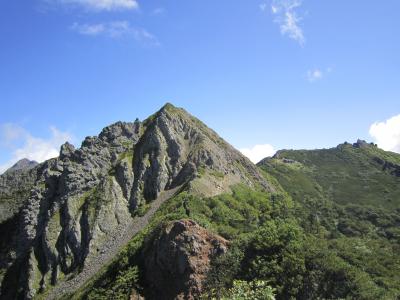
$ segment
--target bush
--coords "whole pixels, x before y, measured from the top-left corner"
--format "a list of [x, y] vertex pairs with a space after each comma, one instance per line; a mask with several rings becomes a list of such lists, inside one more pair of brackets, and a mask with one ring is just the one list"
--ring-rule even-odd
[[228, 292], [228, 296], [221, 299], [225, 300], [229, 300], [227, 299], [234, 300], [275, 300], [274, 289], [268, 285], [268, 282], [260, 280], [257, 280], [249, 282], [240, 280], [236, 280], [233, 282], [233, 286]]

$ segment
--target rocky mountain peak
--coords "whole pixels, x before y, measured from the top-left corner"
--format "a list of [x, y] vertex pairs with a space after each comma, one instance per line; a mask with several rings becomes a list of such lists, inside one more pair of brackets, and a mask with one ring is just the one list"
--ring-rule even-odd
[[18, 170], [28, 170], [33, 168], [38, 165], [38, 162], [34, 161], [35, 160], [30, 160], [26, 158], [23, 158], [17, 162], [11, 167], [4, 172], [12, 172]]
[[221, 138], [212, 130], [199, 120], [191, 115], [183, 109], [174, 106], [168, 103], [156, 113], [143, 122], [144, 132], [135, 146], [133, 164], [135, 175], [133, 201], [134, 206], [141, 201], [141, 195], [146, 199], [154, 199], [160, 191], [184, 184], [189, 184], [192, 191], [211, 196], [228, 190], [231, 185], [241, 182], [245, 182], [250, 185], [260, 185], [266, 188], [270, 188], [254, 165], [238, 151]]
[[[40, 164], [34, 173], [22, 206], [12, 210], [5, 218], [18, 210], [21, 219], [15, 259], [13, 263], [19, 266], [32, 266], [18, 278], [22, 287], [23, 297], [29, 299], [49, 285], [56, 283], [61, 274], [69, 274], [83, 268], [89, 268], [101, 250], [106, 252], [122, 242], [118, 236], [130, 228], [134, 214], [138, 208], [160, 201], [160, 195], [184, 189], [191, 193], [203, 196], [212, 196], [229, 191], [232, 186], [240, 183], [266, 190], [272, 191], [273, 187], [265, 180], [256, 166], [199, 120], [184, 110], [168, 103], [142, 123], [137, 119], [133, 122], [117, 122], [104, 128], [98, 136], [86, 137], [79, 149], [68, 142], [61, 146], [59, 157]], [[14, 186], [17, 193], [18, 186]]]

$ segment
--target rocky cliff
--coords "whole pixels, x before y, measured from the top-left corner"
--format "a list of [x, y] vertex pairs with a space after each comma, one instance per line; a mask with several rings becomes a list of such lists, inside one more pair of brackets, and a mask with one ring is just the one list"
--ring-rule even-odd
[[[11, 299], [17, 297], [29, 299], [79, 272], [96, 259], [99, 253], [107, 251], [112, 237], [131, 224], [137, 210], [157, 198], [164, 191], [181, 188], [202, 196], [211, 196], [228, 191], [233, 184], [241, 183], [270, 191], [274, 190], [263, 178], [255, 166], [204, 124], [183, 110], [168, 104], [143, 122], [137, 120], [131, 123], [119, 122], [104, 128], [98, 136], [86, 138], [78, 150], [66, 142], [61, 148], [59, 157], [45, 162], [29, 170], [19, 170], [18, 176], [7, 174], [0, 176], [0, 197], [11, 201], [1, 201], [2, 210], [10, 212], [2, 214], [1, 228], [14, 232], [12, 236], [6, 234], [0, 242], [13, 241], [5, 252], [12, 255], [6, 259], [1, 256], [2, 296]], [[16, 203], [11, 209], [10, 202]]]

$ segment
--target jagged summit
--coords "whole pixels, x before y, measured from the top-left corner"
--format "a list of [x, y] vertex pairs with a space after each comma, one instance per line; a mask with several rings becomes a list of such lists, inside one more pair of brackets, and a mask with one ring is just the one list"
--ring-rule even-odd
[[[144, 132], [134, 149], [134, 170], [138, 175], [135, 179], [134, 187], [138, 187], [138, 182], [145, 182], [142, 191], [145, 198], [155, 198], [158, 192], [165, 188], [172, 188], [185, 183], [190, 183], [192, 190], [208, 195], [217, 194], [227, 190], [230, 185], [241, 182], [245, 182], [250, 185], [260, 184], [265, 188], [270, 188], [254, 165], [238, 151], [221, 138], [212, 130], [199, 120], [188, 113], [184, 109], [178, 108], [168, 103], [156, 113], [143, 122]], [[134, 196], [134, 202], [140, 201], [138, 195]], [[204, 175], [202, 180], [198, 175]]]
[[184, 110], [183, 108], [179, 108], [175, 106], [171, 103], [170, 102], [166, 102], [160, 109], [159, 112], [164, 111], [174, 111], [179, 110], [183, 111]]

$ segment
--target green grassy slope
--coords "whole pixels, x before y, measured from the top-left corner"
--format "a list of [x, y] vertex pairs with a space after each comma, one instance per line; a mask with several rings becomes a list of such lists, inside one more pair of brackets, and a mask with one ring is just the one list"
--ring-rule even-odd
[[[400, 208], [400, 155], [382, 150], [372, 145], [368, 144], [359, 148], [349, 144], [342, 144], [335, 148], [319, 150], [284, 150], [279, 152], [276, 158], [264, 160], [258, 165], [268, 169], [270, 173], [277, 177], [280, 183], [297, 198], [302, 198], [322, 193], [324, 197], [340, 204], [356, 203], [391, 209]], [[296, 163], [286, 162], [293, 159]]]
[[267, 158], [259, 163], [259, 167], [269, 174], [275, 177], [287, 192], [310, 213], [312, 218], [324, 223], [325, 227], [332, 232], [340, 232], [347, 235], [373, 234], [400, 241], [399, 229], [400, 221], [400, 155], [382, 150], [373, 145], [362, 143], [351, 145], [346, 143], [332, 149], [314, 150], [289, 150], [279, 151], [274, 158]]
[[[295, 214], [306, 234], [313, 237], [314, 241], [324, 246], [335, 256], [341, 259], [336, 264], [346, 263], [349, 269], [346, 273], [361, 282], [367, 282], [367, 276], [372, 284], [366, 289], [379, 287], [386, 290], [391, 290], [395, 294], [376, 294], [377, 299], [395, 299], [399, 292], [397, 287], [400, 283], [400, 155], [382, 150], [371, 144], [360, 141], [353, 145], [346, 143], [332, 149], [312, 150], [280, 150], [275, 157], [265, 159], [258, 164], [269, 176], [274, 176], [282, 186], [292, 197], [297, 206]], [[329, 285], [336, 281], [329, 277], [323, 279]], [[367, 294], [352, 297], [368, 299]], [[350, 280], [345, 280], [341, 286], [348, 284]]]

